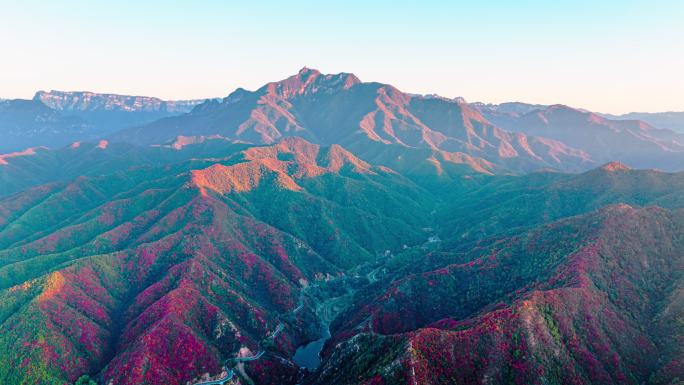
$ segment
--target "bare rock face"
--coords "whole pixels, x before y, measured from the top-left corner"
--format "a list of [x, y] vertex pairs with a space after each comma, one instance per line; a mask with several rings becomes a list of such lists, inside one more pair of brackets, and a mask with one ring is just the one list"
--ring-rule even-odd
[[0, 100], [0, 133], [3, 137], [0, 147], [0, 153], [20, 151], [30, 147], [44, 146], [55, 148], [68, 145], [76, 141], [86, 141], [100, 139], [117, 130], [150, 122], [162, 118], [186, 113], [205, 100], [167, 101], [149, 97], [103, 94], [88, 92], [38, 91], [32, 100]]
[[116, 111], [139, 112], [155, 112], [184, 113], [188, 112], [197, 105], [205, 101], [203, 100], [194, 100], [166, 101], [152, 97], [109, 94], [104, 94], [89, 92], [69, 92], [52, 90], [48, 92], [44, 91], [39, 91], [35, 94], [34, 99], [40, 101], [47, 106], [58, 111], [78, 112], [93, 111]]

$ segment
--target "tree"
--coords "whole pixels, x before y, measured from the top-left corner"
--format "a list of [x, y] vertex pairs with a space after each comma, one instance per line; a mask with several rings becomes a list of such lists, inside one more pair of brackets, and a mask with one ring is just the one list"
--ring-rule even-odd
[[97, 383], [88, 376], [90, 375], [83, 375], [73, 384], [76, 385], [97, 385]]

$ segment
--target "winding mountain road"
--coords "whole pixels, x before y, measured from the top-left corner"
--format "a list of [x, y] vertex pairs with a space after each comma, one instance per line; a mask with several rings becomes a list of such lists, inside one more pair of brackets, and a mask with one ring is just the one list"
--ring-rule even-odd
[[195, 383], [194, 385], [223, 385], [230, 381], [231, 381], [235, 374], [234, 370], [230, 369], [225, 377], [216, 380], [212, 380], [208, 381]]
[[[224, 385], [233, 379], [235, 375], [235, 371], [233, 369], [229, 369], [227, 373], [224, 377], [215, 380], [203, 381], [194, 383], [193, 385]], [[266, 353], [265, 350], [260, 350], [257, 354], [247, 357], [242, 357], [230, 358], [225, 361], [224, 365], [227, 366], [229, 362], [234, 362], [235, 365], [244, 362], [256, 361], [262, 357]], [[265, 337], [262, 341], [274, 339], [284, 330], [285, 326], [281, 321], [269, 336]], [[295, 314], [303, 308], [303, 292], [300, 296], [299, 306], [290, 312]]]
[[[197, 382], [192, 385], [224, 385], [231, 381], [235, 376], [236, 372], [233, 368], [241, 363], [246, 362], [255, 361], [261, 358], [266, 352], [266, 351], [262, 349], [252, 356], [246, 357], [237, 357], [227, 359], [224, 363], [224, 367], [232, 366], [224, 377], [218, 379], [198, 382]], [[301, 311], [305, 305], [304, 299], [307, 291], [313, 287], [317, 287], [319, 285], [310, 285], [301, 289], [297, 306], [286, 314], [295, 315]], [[260, 341], [259, 346], [263, 342], [270, 339], [274, 339], [284, 330], [285, 326], [284, 322], [279, 322], [274, 331], [268, 336]], [[338, 298], [328, 301], [329, 302], [335, 303]], [[281, 314], [278, 318], [282, 320], [285, 315]], [[327, 314], [328, 310], [323, 312]], [[330, 304], [321, 304], [326, 305], [330, 306]]]

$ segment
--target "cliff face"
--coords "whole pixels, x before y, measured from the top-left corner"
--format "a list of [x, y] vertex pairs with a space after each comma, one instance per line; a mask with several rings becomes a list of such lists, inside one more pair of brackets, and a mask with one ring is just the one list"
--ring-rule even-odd
[[99, 140], [120, 129], [149, 123], [158, 119], [186, 113], [205, 100], [166, 101], [149, 97], [103, 94], [87, 92], [38, 91], [32, 100], [0, 100], [0, 134], [4, 137], [0, 144], [0, 154], [24, 150], [30, 147], [44, 146], [54, 148], [65, 146], [77, 141]]
[[88, 92], [69, 92], [52, 90], [48, 92], [44, 91], [40, 91], [36, 93], [33, 99], [40, 101], [47, 106], [58, 111], [75, 112], [73, 113], [92, 111], [151, 112], [182, 113], [189, 112], [193, 108], [205, 100], [190, 100], [166, 101], [153, 97], [107, 94]]

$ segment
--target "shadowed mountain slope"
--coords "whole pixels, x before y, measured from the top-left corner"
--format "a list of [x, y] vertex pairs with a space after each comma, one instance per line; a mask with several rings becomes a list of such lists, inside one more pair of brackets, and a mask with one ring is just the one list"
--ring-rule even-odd
[[32, 147], [46, 146], [54, 149], [67, 145], [75, 141], [97, 141], [117, 130], [154, 121], [159, 118], [183, 114], [202, 101], [163, 101], [155, 98], [105, 94], [86, 92], [38, 91], [32, 100], [17, 99], [13, 100], [0, 100], [0, 134], [3, 140], [0, 144], [0, 154], [22, 151]]
[[552, 105], [522, 113], [505, 109], [479, 107], [485, 116], [499, 126], [506, 130], [555, 139], [569, 146], [583, 150], [594, 160], [601, 163], [617, 160], [637, 168], [657, 168], [669, 171], [681, 171], [684, 158], [684, 136], [671, 130], [656, 128], [641, 120], [611, 120], [594, 113], [583, 111], [560, 105]]
[[669, 323], [681, 315], [681, 294], [684, 240], [682, 211], [670, 212], [657, 208], [636, 209], [626, 205], [617, 205], [581, 216], [550, 223], [511, 237], [496, 237], [470, 249], [442, 249], [421, 256], [407, 252], [396, 256], [386, 264], [387, 277], [356, 294], [354, 304], [333, 323], [333, 343], [327, 345], [324, 363], [309, 383], [366, 384], [476, 384], [499, 383], [539, 384], [675, 384], [682, 374], [682, 350], [679, 346], [684, 330], [679, 323]]

